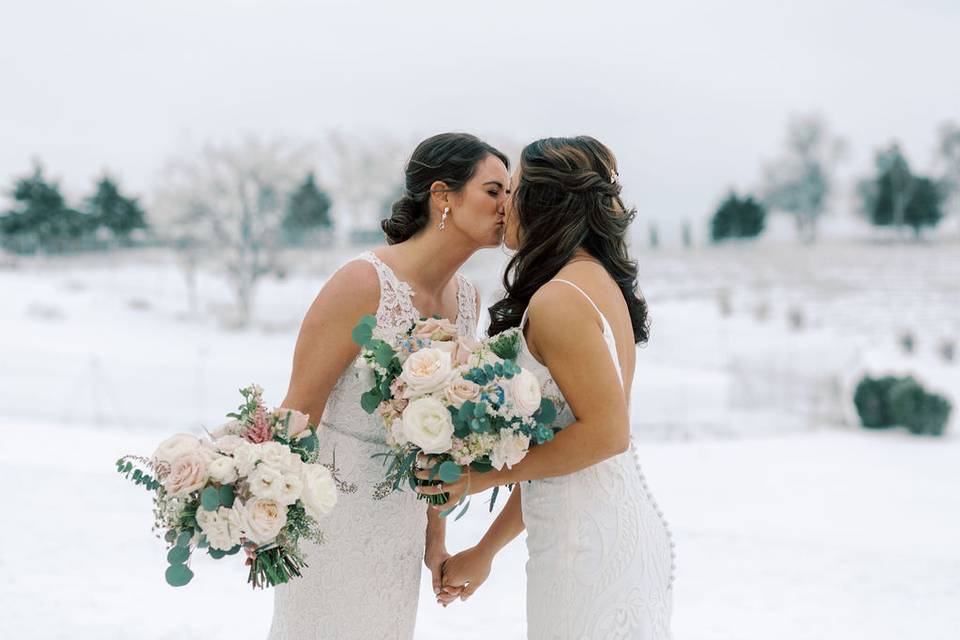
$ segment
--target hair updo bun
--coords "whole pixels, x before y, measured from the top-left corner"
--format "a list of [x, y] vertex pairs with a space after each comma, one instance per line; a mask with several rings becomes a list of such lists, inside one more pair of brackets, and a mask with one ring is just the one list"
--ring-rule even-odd
[[381, 226], [390, 245], [408, 240], [426, 227], [430, 217], [429, 204], [431, 187], [436, 181], [444, 182], [452, 193], [459, 191], [473, 176], [479, 163], [492, 154], [499, 159], [509, 168], [509, 161], [503, 153], [473, 135], [461, 133], [444, 133], [427, 138], [416, 147], [405, 169], [405, 194], [392, 204], [390, 217], [382, 221]]

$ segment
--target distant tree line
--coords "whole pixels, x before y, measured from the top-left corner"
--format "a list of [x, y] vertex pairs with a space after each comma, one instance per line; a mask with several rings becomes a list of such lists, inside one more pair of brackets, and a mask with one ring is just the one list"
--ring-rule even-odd
[[[755, 237], [763, 232], [768, 211], [777, 209], [793, 216], [800, 239], [809, 244], [816, 240], [818, 221], [826, 210], [835, 186], [834, 174], [837, 163], [844, 158], [846, 146], [843, 140], [831, 134], [823, 120], [815, 115], [792, 120], [789, 124], [785, 147], [781, 156], [764, 166], [762, 185], [756, 194], [748, 193], [741, 195], [731, 190], [710, 218], [710, 238], [714, 242]], [[875, 153], [873, 174], [858, 181], [857, 188], [860, 214], [873, 225], [911, 231], [914, 237], [919, 238], [924, 228], [935, 228], [950, 210], [960, 210], [960, 127], [948, 122], [938, 132], [936, 176], [915, 174], [898, 145], [894, 142]]]
[[[97, 179], [90, 194], [74, 206], [65, 198], [57, 181], [47, 177], [39, 163], [29, 175], [15, 179], [8, 193], [12, 206], [0, 212], [0, 247], [15, 253], [61, 253], [142, 244], [153, 236], [147, 213], [138, 198], [125, 194], [116, 179], [106, 174]], [[334, 224], [330, 216], [331, 198], [317, 183], [313, 172], [308, 172], [301, 183], [288, 195], [282, 219], [283, 243], [289, 245], [300, 245], [316, 233], [331, 229]]]

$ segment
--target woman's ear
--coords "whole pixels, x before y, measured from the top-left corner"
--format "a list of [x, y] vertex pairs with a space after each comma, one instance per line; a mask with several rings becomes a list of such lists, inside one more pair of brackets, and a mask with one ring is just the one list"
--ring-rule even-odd
[[449, 206], [449, 187], [444, 181], [436, 181], [431, 184], [430, 190], [431, 194], [431, 202], [435, 207], [437, 209], [442, 211], [445, 207]]

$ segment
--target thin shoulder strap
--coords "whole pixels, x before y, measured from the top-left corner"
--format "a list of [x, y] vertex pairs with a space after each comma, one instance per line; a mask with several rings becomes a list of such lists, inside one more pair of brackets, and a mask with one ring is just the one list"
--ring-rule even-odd
[[553, 279], [548, 282], [559, 282], [564, 283], [572, 287], [581, 293], [593, 307], [601, 317], [605, 319], [604, 315], [596, 304], [588, 294], [584, 290], [574, 283], [567, 280], [558, 278]]
[[[555, 278], [545, 283], [556, 282], [564, 283], [579, 291], [593, 307], [599, 315], [604, 326], [609, 324], [605, 316], [593, 300], [584, 290], [574, 283], [564, 279], [559, 278]], [[521, 331], [525, 327], [526, 321], [528, 317], [529, 305], [522, 315], [520, 326]]]

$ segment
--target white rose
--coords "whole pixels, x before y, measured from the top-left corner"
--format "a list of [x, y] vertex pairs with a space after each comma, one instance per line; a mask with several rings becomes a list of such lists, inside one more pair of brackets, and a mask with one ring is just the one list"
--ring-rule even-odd
[[540, 383], [536, 376], [524, 368], [509, 381], [507, 390], [512, 401], [514, 410], [519, 416], [526, 417], [532, 416], [541, 406], [541, 388]]
[[194, 436], [187, 434], [175, 434], [160, 443], [153, 455], [154, 460], [170, 465], [178, 458], [189, 452], [199, 451], [202, 446], [201, 441]]
[[277, 500], [284, 480], [283, 472], [270, 465], [262, 462], [251, 471], [247, 478], [247, 481], [251, 492], [254, 496], [267, 499]]
[[287, 509], [273, 500], [255, 497], [251, 497], [245, 504], [238, 503], [239, 507], [235, 505], [234, 509], [238, 511], [242, 517], [242, 523], [243, 532], [247, 538], [259, 545], [265, 545], [274, 541], [287, 522]]
[[290, 450], [284, 445], [274, 441], [258, 444], [259, 456], [260, 461], [265, 463], [278, 470], [282, 471], [286, 469], [288, 465]]
[[227, 551], [240, 544], [240, 538], [242, 533], [241, 518], [238, 518], [234, 510], [221, 506], [215, 511], [207, 511], [203, 508], [197, 509], [196, 519], [211, 548]]
[[421, 398], [410, 402], [402, 414], [403, 435], [406, 440], [414, 444], [429, 454], [438, 454], [448, 451], [452, 446], [453, 425], [449, 411], [443, 403], [433, 398]]
[[320, 464], [309, 464], [303, 466], [302, 477], [303, 488], [300, 498], [307, 515], [316, 520], [330, 511], [337, 502], [337, 494], [336, 485], [329, 470]]
[[281, 483], [276, 487], [275, 500], [279, 503], [286, 506], [293, 504], [301, 497], [303, 488], [302, 472], [298, 469], [294, 472], [283, 474]]
[[260, 455], [259, 446], [245, 441], [237, 446], [233, 452], [234, 463], [236, 466], [239, 476], [244, 477], [249, 475], [258, 461]]
[[498, 470], [502, 469], [504, 465], [510, 468], [522, 460], [525, 456], [529, 447], [529, 437], [521, 435], [516, 435], [508, 430], [501, 430], [499, 439], [494, 444], [490, 453], [490, 458], [492, 466]]
[[208, 473], [211, 479], [216, 482], [222, 484], [227, 484], [235, 482], [238, 477], [236, 468], [233, 458], [229, 456], [221, 455], [213, 458], [208, 467]]
[[242, 444], [248, 442], [244, 439], [235, 435], [224, 435], [217, 438], [214, 443], [215, 448], [221, 452], [228, 455], [232, 455], [237, 448]]
[[450, 354], [434, 348], [427, 348], [412, 354], [403, 364], [402, 372], [398, 378], [408, 385], [403, 397], [410, 397], [430, 393], [441, 389], [449, 379], [452, 371]]

